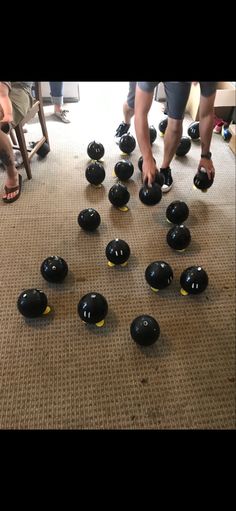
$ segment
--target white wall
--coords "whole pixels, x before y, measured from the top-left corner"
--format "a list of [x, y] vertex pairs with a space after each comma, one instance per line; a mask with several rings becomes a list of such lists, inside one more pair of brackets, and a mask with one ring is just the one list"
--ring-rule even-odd
[[[64, 82], [64, 100], [65, 102], [70, 101], [79, 101], [80, 97], [79, 96], [79, 82]], [[41, 82], [42, 88], [42, 94], [43, 98], [51, 100], [49, 82]]]

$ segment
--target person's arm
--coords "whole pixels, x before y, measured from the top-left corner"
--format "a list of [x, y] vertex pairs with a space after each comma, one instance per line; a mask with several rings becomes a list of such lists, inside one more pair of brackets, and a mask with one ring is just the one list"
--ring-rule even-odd
[[210, 153], [210, 148], [213, 130], [214, 114], [214, 107], [215, 93], [210, 96], [206, 97], [201, 95], [200, 101], [199, 114], [199, 119], [200, 123], [199, 128], [200, 128], [201, 150], [201, 155], [199, 164], [198, 169], [204, 167], [208, 175], [208, 179], [214, 179], [215, 171]]
[[154, 182], [155, 177], [157, 170], [157, 168], [153, 158], [152, 150], [150, 142], [150, 138], [148, 122], [148, 113], [151, 107], [153, 99], [153, 95], [154, 91], [150, 92], [143, 91], [137, 84], [136, 88], [135, 101], [135, 115], [134, 120], [135, 128], [137, 139], [141, 153], [143, 157], [143, 164], [142, 168], [143, 182], [147, 181], [149, 186]]
[[9, 88], [7, 84], [3, 82], [0, 82], [0, 104], [2, 108], [3, 113], [3, 117], [1, 118], [1, 122], [4, 123], [11, 123], [13, 119], [12, 105], [11, 101], [9, 97]]

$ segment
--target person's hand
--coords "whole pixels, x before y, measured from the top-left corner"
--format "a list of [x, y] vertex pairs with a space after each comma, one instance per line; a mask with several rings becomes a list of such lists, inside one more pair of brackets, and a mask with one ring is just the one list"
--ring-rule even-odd
[[155, 181], [155, 177], [158, 170], [156, 164], [152, 156], [150, 159], [143, 159], [142, 172], [142, 179], [144, 184], [146, 183], [148, 186], [152, 186], [153, 182]]
[[4, 114], [3, 118], [2, 116], [1, 122], [7, 123], [11, 123], [13, 121], [13, 117], [12, 113], [8, 113]]
[[205, 158], [201, 158], [198, 167], [198, 171], [201, 170], [202, 166], [206, 171], [208, 176], [208, 179], [213, 180], [215, 176], [215, 171], [212, 160], [210, 159]]

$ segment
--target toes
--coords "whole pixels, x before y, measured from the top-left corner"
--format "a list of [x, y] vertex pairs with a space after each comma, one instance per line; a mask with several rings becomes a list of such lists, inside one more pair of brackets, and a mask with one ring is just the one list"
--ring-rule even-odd
[[20, 192], [18, 191], [14, 191], [16, 192], [12, 192], [7, 194], [6, 193], [3, 195], [3, 199], [7, 199], [8, 200], [13, 198]]

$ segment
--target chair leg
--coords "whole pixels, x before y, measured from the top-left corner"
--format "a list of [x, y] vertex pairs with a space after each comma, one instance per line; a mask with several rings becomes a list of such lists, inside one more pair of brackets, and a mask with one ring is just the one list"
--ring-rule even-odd
[[40, 121], [42, 132], [45, 138], [46, 138], [46, 142], [50, 148], [48, 133], [46, 125], [44, 113], [42, 104], [40, 103], [39, 107], [38, 116]]
[[28, 153], [25, 141], [24, 133], [21, 124], [18, 124], [18, 126], [16, 126], [15, 130], [18, 142], [26, 172], [28, 179], [31, 179], [32, 177], [30, 162], [29, 158], [28, 157]]
[[41, 86], [41, 82], [36, 82], [34, 83], [35, 89], [35, 96], [38, 101], [39, 101], [39, 105], [38, 116], [40, 123], [43, 135], [44, 136], [49, 147], [50, 150], [50, 147], [48, 133], [46, 125], [44, 112], [43, 107], [43, 102]]
[[11, 129], [10, 133], [10, 137], [12, 141], [13, 145], [15, 145], [16, 147], [17, 143], [17, 142], [15, 134], [13, 130]]

